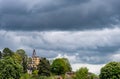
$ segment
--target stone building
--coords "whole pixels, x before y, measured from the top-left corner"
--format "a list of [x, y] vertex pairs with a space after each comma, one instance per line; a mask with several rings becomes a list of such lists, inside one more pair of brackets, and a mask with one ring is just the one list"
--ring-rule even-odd
[[39, 56], [36, 56], [36, 52], [34, 48], [32, 58], [32, 67], [37, 68], [37, 66], [40, 62], [40, 60]]
[[28, 64], [29, 67], [36, 68], [37, 70], [37, 66], [40, 62], [40, 57], [38, 56], [36, 56], [36, 52], [34, 48], [33, 53], [31, 59], [31, 60]]

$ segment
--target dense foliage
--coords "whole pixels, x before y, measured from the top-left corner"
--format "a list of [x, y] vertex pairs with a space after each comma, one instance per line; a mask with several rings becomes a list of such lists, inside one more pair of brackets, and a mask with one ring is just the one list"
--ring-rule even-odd
[[88, 69], [85, 67], [80, 68], [79, 70], [77, 70], [76, 74], [75, 79], [88, 79]]
[[13, 51], [8, 48], [4, 48], [3, 51], [2, 56], [4, 57], [11, 56], [15, 53]]
[[24, 50], [22, 49], [20, 49], [15, 52], [20, 55], [21, 60], [21, 64], [23, 67], [23, 72], [26, 73], [27, 71], [27, 56]]
[[52, 64], [51, 67], [51, 72], [57, 75], [65, 74], [67, 72], [71, 71], [71, 67], [67, 59], [61, 58], [57, 58], [59, 59], [55, 59]]
[[41, 76], [50, 76], [50, 65], [49, 60], [48, 60], [45, 58], [41, 58], [40, 63], [38, 66], [38, 71], [39, 69], [38, 74]]
[[15, 61], [13, 61], [15, 60], [9, 57], [7, 57], [0, 60], [0, 79], [19, 79], [21, 75], [22, 71], [22, 66], [18, 63]]
[[111, 62], [107, 64], [101, 69], [100, 78], [101, 79], [120, 79], [120, 62]]
[[64, 61], [67, 67], [66, 71], [69, 72], [73, 71], [72, 70], [72, 68], [68, 59], [66, 58], [62, 58]]

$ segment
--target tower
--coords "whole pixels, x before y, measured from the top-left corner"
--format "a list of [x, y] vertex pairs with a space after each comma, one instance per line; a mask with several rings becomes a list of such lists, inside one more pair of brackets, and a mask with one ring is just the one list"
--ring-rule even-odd
[[33, 52], [32, 57], [35, 57], [36, 56], [36, 52], [34, 48]]
[[39, 56], [36, 56], [36, 52], [34, 48], [32, 55], [32, 67], [37, 69], [37, 65], [40, 63], [40, 59]]

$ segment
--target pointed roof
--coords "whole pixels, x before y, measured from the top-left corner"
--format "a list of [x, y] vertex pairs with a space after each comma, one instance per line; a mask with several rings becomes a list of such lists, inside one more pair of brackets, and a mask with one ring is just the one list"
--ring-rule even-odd
[[32, 57], [35, 57], [36, 56], [36, 52], [34, 48], [33, 52]]

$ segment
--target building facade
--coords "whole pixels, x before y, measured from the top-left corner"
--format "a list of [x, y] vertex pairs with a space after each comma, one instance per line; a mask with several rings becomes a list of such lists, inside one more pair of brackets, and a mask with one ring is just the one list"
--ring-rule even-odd
[[31, 60], [28, 64], [29, 67], [36, 68], [37, 69], [38, 64], [39, 66], [40, 61], [40, 57], [38, 56], [36, 56], [36, 52], [34, 48], [33, 53], [31, 59]]

